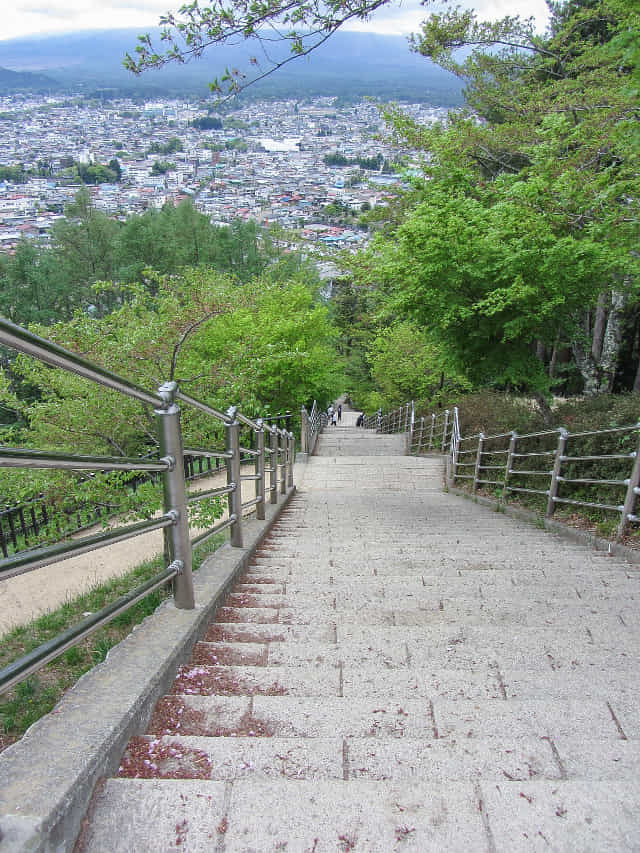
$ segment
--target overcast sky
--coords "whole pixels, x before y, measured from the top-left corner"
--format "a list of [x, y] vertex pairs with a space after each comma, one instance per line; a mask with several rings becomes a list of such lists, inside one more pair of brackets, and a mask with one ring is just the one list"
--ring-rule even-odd
[[[0, 40], [39, 33], [56, 33], [92, 29], [123, 28], [136, 27], [142, 31], [156, 26], [160, 15], [171, 9], [176, 10], [184, 0], [179, 0], [174, 4], [169, 0], [6, 0], [7, 6], [2, 16], [2, 26], [0, 30]], [[371, 22], [353, 24], [351, 29], [362, 29], [389, 34], [407, 34], [418, 29], [420, 21], [425, 17], [430, 7], [425, 8], [416, 0], [407, 0], [393, 4], [377, 13]], [[547, 12], [544, 0], [476, 0], [474, 6], [482, 18], [490, 19], [519, 14], [524, 17], [534, 16], [543, 30]], [[460, 5], [468, 5], [461, 0]]]

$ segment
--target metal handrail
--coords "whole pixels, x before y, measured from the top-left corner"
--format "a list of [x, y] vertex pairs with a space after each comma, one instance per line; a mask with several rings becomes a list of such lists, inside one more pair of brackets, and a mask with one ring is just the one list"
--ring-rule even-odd
[[326, 413], [320, 411], [317, 402], [315, 399], [309, 413], [304, 405], [301, 410], [301, 451], [310, 455], [314, 453], [319, 435], [327, 424], [328, 420]]
[[78, 375], [147, 404], [155, 406], [164, 406], [164, 400], [131, 382], [48, 340], [38, 336], [0, 316], [0, 343], [25, 354], [30, 355], [50, 365]]
[[[553, 516], [556, 503], [593, 508], [619, 513], [618, 537], [623, 536], [629, 522], [639, 520], [634, 511], [636, 500], [640, 495], [640, 424], [571, 433], [563, 427], [520, 435], [514, 431], [488, 435], [482, 433], [466, 436], [460, 434], [458, 408], [444, 411], [444, 426], [437, 431], [441, 413], [420, 417], [418, 427], [413, 428], [413, 404], [411, 404], [412, 420], [410, 450], [419, 453], [426, 449], [447, 453], [447, 482], [453, 486], [458, 479], [472, 481], [473, 491], [480, 485], [493, 485], [502, 487], [503, 498], [509, 492], [534, 494], [547, 497], [546, 517]], [[637, 449], [629, 452], [576, 455], [566, 454], [567, 441], [581, 438], [628, 433], [638, 433]], [[562, 476], [562, 465], [598, 461], [632, 462], [632, 470], [618, 480], [610, 476], [601, 478]], [[626, 488], [624, 503], [614, 504], [597, 501], [585, 501], [569, 496], [558, 496], [560, 486], [576, 486]], [[383, 432], [404, 430], [407, 421], [401, 418], [402, 413], [409, 410], [407, 405], [384, 415], [379, 411], [375, 417], [377, 431]], [[512, 466], [515, 458], [554, 457], [552, 470], [517, 469]], [[556, 437], [556, 447], [552, 450], [536, 450], [524, 453], [516, 451], [517, 442], [550, 437]], [[509, 483], [509, 477], [543, 477], [549, 479], [549, 489], [534, 489]], [[480, 471], [504, 471], [504, 481], [481, 479]], [[487, 447], [488, 442], [509, 439], [508, 447], [494, 449]], [[483, 459], [501, 457], [506, 456], [505, 465], [483, 464]], [[475, 442], [475, 448], [461, 450], [462, 442]], [[475, 453], [475, 461], [460, 461], [461, 456], [469, 457]], [[474, 467], [474, 474], [461, 473], [461, 469]], [[373, 420], [370, 415], [366, 424], [373, 427]]]
[[46, 547], [22, 551], [10, 557], [0, 560], [0, 579], [5, 579], [29, 572], [48, 565], [135, 537], [144, 533], [176, 525], [178, 518], [174, 510], [156, 519], [137, 522], [133, 524], [74, 540], [56, 543]]
[[192, 407], [200, 410], [225, 423], [225, 424], [229, 422], [229, 417], [228, 413], [223, 413], [216, 409], [204, 403], [189, 395], [185, 394], [176, 388], [174, 398]]
[[173, 462], [164, 458], [156, 462], [143, 462], [139, 458], [78, 455], [47, 451], [40, 451], [23, 448], [0, 446], [0, 467], [38, 468], [68, 470], [129, 471], [164, 472], [172, 466]]
[[189, 456], [214, 458], [227, 459], [231, 458], [229, 452], [225, 451], [221, 451], [202, 449], [184, 448], [184, 454]]
[[[230, 544], [242, 548], [242, 524], [243, 510], [254, 506], [257, 519], [265, 520], [266, 473], [270, 472], [269, 490], [271, 503], [278, 503], [278, 481], [283, 495], [293, 484], [293, 463], [295, 456], [295, 440], [292, 432], [249, 418], [232, 406], [224, 413], [181, 391], [175, 382], [164, 383], [154, 394], [66, 349], [0, 317], [0, 342], [45, 363], [87, 379], [152, 406], [159, 423], [160, 441], [160, 459], [151, 461], [139, 458], [83, 455], [10, 447], [0, 447], [0, 467], [45, 468], [79, 471], [137, 471], [162, 474], [164, 481], [164, 513], [158, 517], [73, 540], [19, 552], [0, 560], [0, 579], [8, 578], [157, 529], [164, 529], [170, 565], [145, 585], [102, 611], [89, 622], [84, 622], [0, 672], [0, 692], [12, 686], [77, 642], [169, 579], [174, 579], [174, 598], [177, 608], [192, 609], [195, 605], [192, 571], [192, 547], [230, 527]], [[178, 401], [223, 422], [226, 435], [226, 449], [218, 450], [185, 448], [182, 439]], [[185, 454], [190, 457], [209, 457], [225, 459], [227, 474], [226, 486], [187, 496], [185, 480]], [[230, 517], [190, 540], [188, 507], [198, 501], [227, 495]], [[254, 430], [258, 449], [245, 448], [240, 446], [239, 433], [241, 423]], [[256, 497], [242, 504], [241, 485], [242, 480], [256, 481]], [[255, 475], [241, 475], [242, 453], [253, 458], [256, 468]], [[265, 467], [264, 433], [270, 435], [271, 467]]]
[[199, 501], [225, 495], [234, 491], [236, 487], [236, 483], [231, 483], [231, 484], [213, 489], [188, 495], [187, 500], [188, 504], [199, 502]]
[[183, 566], [180, 561], [174, 561], [165, 569], [151, 578], [143, 584], [85, 619], [76, 625], [18, 659], [0, 670], [0, 693], [8, 690], [85, 638], [117, 617], [154, 591], [182, 572]]

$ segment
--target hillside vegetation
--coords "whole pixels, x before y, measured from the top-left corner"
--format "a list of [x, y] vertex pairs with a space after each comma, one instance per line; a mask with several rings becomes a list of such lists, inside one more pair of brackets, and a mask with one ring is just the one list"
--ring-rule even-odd
[[[369, 410], [397, 404], [412, 397], [434, 399], [481, 387], [517, 391], [536, 397], [544, 410], [551, 393], [591, 395], [640, 389], [640, 305], [638, 299], [640, 165], [639, 90], [640, 24], [632, 4], [618, 0], [580, 0], [552, 6], [550, 34], [538, 37], [528, 23], [509, 18], [493, 24], [480, 24], [472, 13], [457, 11], [431, 16], [413, 41], [413, 49], [434, 59], [464, 80], [468, 108], [450, 115], [446, 123], [430, 127], [417, 126], [397, 107], [386, 111], [391, 134], [423, 151], [423, 176], [412, 178], [412, 187], [385, 210], [373, 210], [367, 217], [378, 235], [367, 250], [345, 265], [345, 277], [336, 290], [336, 320], [344, 331], [342, 348], [349, 361], [350, 391]], [[456, 47], [467, 46], [466, 59], [458, 61]]]

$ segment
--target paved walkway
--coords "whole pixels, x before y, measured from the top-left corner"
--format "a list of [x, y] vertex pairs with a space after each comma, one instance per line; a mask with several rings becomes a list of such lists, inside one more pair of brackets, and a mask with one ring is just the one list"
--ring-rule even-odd
[[441, 459], [403, 457], [403, 439], [356, 430], [347, 412], [342, 426], [327, 429], [293, 500], [175, 682], [173, 692], [158, 704], [146, 734], [130, 742], [117, 778], [107, 780], [95, 799], [81, 848], [89, 853], [174, 850], [315, 853], [322, 851], [597, 851], [640, 850], [640, 816], [638, 670], [640, 573], [632, 567], [443, 492]]

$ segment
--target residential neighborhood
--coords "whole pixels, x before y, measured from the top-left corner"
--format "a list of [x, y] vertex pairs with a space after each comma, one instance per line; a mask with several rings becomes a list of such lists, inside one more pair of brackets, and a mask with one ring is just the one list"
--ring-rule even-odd
[[[11, 251], [22, 238], [47, 239], [52, 226], [85, 182], [95, 207], [119, 219], [189, 198], [215, 224], [252, 219], [266, 225], [277, 224], [296, 234], [296, 242], [319, 245], [328, 250], [362, 245], [369, 236], [357, 222], [361, 212], [386, 204], [390, 188], [401, 181], [417, 160], [414, 155], [387, 140], [380, 105], [372, 101], [340, 105], [336, 98], [251, 102], [219, 114], [211, 104], [164, 100], [140, 102], [129, 99], [105, 100], [80, 97], [13, 96], [0, 98], [0, 251]], [[417, 104], [402, 106], [410, 116], [423, 124], [444, 118], [445, 110]]]

